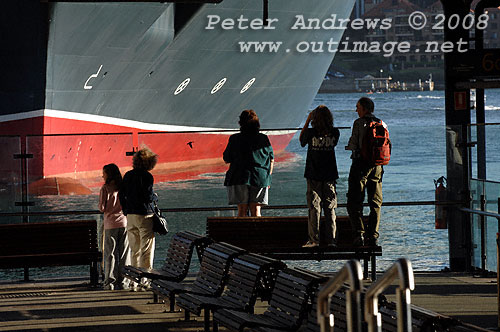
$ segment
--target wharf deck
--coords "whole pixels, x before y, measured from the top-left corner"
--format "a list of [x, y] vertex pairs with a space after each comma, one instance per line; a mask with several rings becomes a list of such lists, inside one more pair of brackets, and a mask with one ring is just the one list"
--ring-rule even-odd
[[[197, 321], [185, 322], [183, 312], [165, 313], [166, 305], [152, 303], [152, 292], [106, 291], [90, 287], [84, 277], [67, 280], [54, 280], [31, 282], [0, 283], [0, 331], [62, 331], [66, 330], [105, 331], [157, 331], [186, 332], [203, 330], [203, 318], [197, 317]], [[476, 278], [470, 275], [451, 273], [415, 273], [416, 288], [412, 295], [412, 304], [486, 328], [497, 329], [497, 319], [496, 278]], [[257, 312], [264, 310], [264, 303], [258, 303]], [[388, 289], [387, 298], [392, 299], [393, 289]]]

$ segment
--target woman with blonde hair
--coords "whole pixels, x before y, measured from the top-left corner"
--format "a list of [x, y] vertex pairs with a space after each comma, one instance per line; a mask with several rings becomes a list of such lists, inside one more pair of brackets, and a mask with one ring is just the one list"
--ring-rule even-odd
[[[143, 147], [134, 154], [133, 159], [133, 169], [129, 171], [124, 175], [121, 187], [119, 193], [119, 197], [124, 214], [128, 217], [127, 230], [131, 254], [131, 266], [152, 269], [154, 256], [155, 240], [153, 229], [153, 213], [151, 204], [155, 198], [153, 189], [154, 179], [150, 171], [155, 167], [158, 157], [147, 147]], [[136, 290], [136, 285], [132, 284], [132, 290]]]

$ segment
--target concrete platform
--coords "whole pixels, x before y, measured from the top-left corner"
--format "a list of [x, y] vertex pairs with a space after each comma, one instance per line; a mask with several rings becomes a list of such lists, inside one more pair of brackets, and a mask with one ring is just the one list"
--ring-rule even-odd
[[[165, 313], [166, 305], [152, 303], [152, 292], [106, 291], [90, 287], [85, 279], [76, 278], [68, 280], [56, 280], [29, 282], [0, 283], [0, 331], [118, 331], [159, 331], [186, 332], [203, 330], [203, 319], [197, 317], [197, 321], [185, 322], [183, 312]], [[496, 278], [476, 278], [470, 275], [446, 273], [416, 273], [416, 288], [412, 296], [412, 303], [417, 305], [486, 328], [497, 329], [497, 319]], [[386, 296], [390, 299], [394, 289], [389, 289]], [[257, 311], [263, 310], [264, 306], [261, 302]]]

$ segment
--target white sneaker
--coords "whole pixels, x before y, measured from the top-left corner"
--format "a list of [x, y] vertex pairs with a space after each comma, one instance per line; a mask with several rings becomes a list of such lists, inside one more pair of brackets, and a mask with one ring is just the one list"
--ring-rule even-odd
[[139, 286], [143, 291], [148, 290], [152, 289], [151, 288], [151, 280], [150, 280], [146, 278], [142, 278], [141, 280], [141, 284]]
[[114, 286], [113, 284], [110, 284], [103, 286], [103, 290], [109, 290], [113, 291], [114, 290]]
[[307, 243], [302, 246], [303, 248], [316, 247], [320, 245], [317, 243], [308, 241]]

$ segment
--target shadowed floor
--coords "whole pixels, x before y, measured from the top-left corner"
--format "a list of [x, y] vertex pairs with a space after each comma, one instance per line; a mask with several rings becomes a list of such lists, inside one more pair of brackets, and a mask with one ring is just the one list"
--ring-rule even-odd
[[65, 330], [100, 331], [165, 331], [166, 327], [170, 331], [189, 331], [202, 329], [202, 322], [177, 322], [183, 319], [183, 313], [165, 313], [165, 305], [152, 303], [152, 292], [104, 291], [97, 288], [89, 287], [88, 283], [82, 280], [75, 279], [70, 281], [54, 281], [30, 283], [24, 283], [0, 284], [0, 331], [28, 330], [33, 331], [61, 331]]
[[[152, 303], [152, 292], [108, 291], [90, 287], [85, 279], [73, 279], [25, 282], [0, 283], [0, 331], [120, 331], [158, 331], [187, 332], [203, 330], [203, 317], [191, 316], [197, 320], [186, 322], [182, 312], [166, 313], [167, 305]], [[490, 278], [476, 278], [470, 275], [446, 273], [416, 273], [416, 288], [411, 297], [415, 305], [486, 328], [495, 329], [497, 325], [497, 312], [496, 279]], [[394, 300], [394, 286], [385, 292], [389, 300]], [[266, 306], [262, 303], [258, 303], [257, 312], [261, 312]]]

